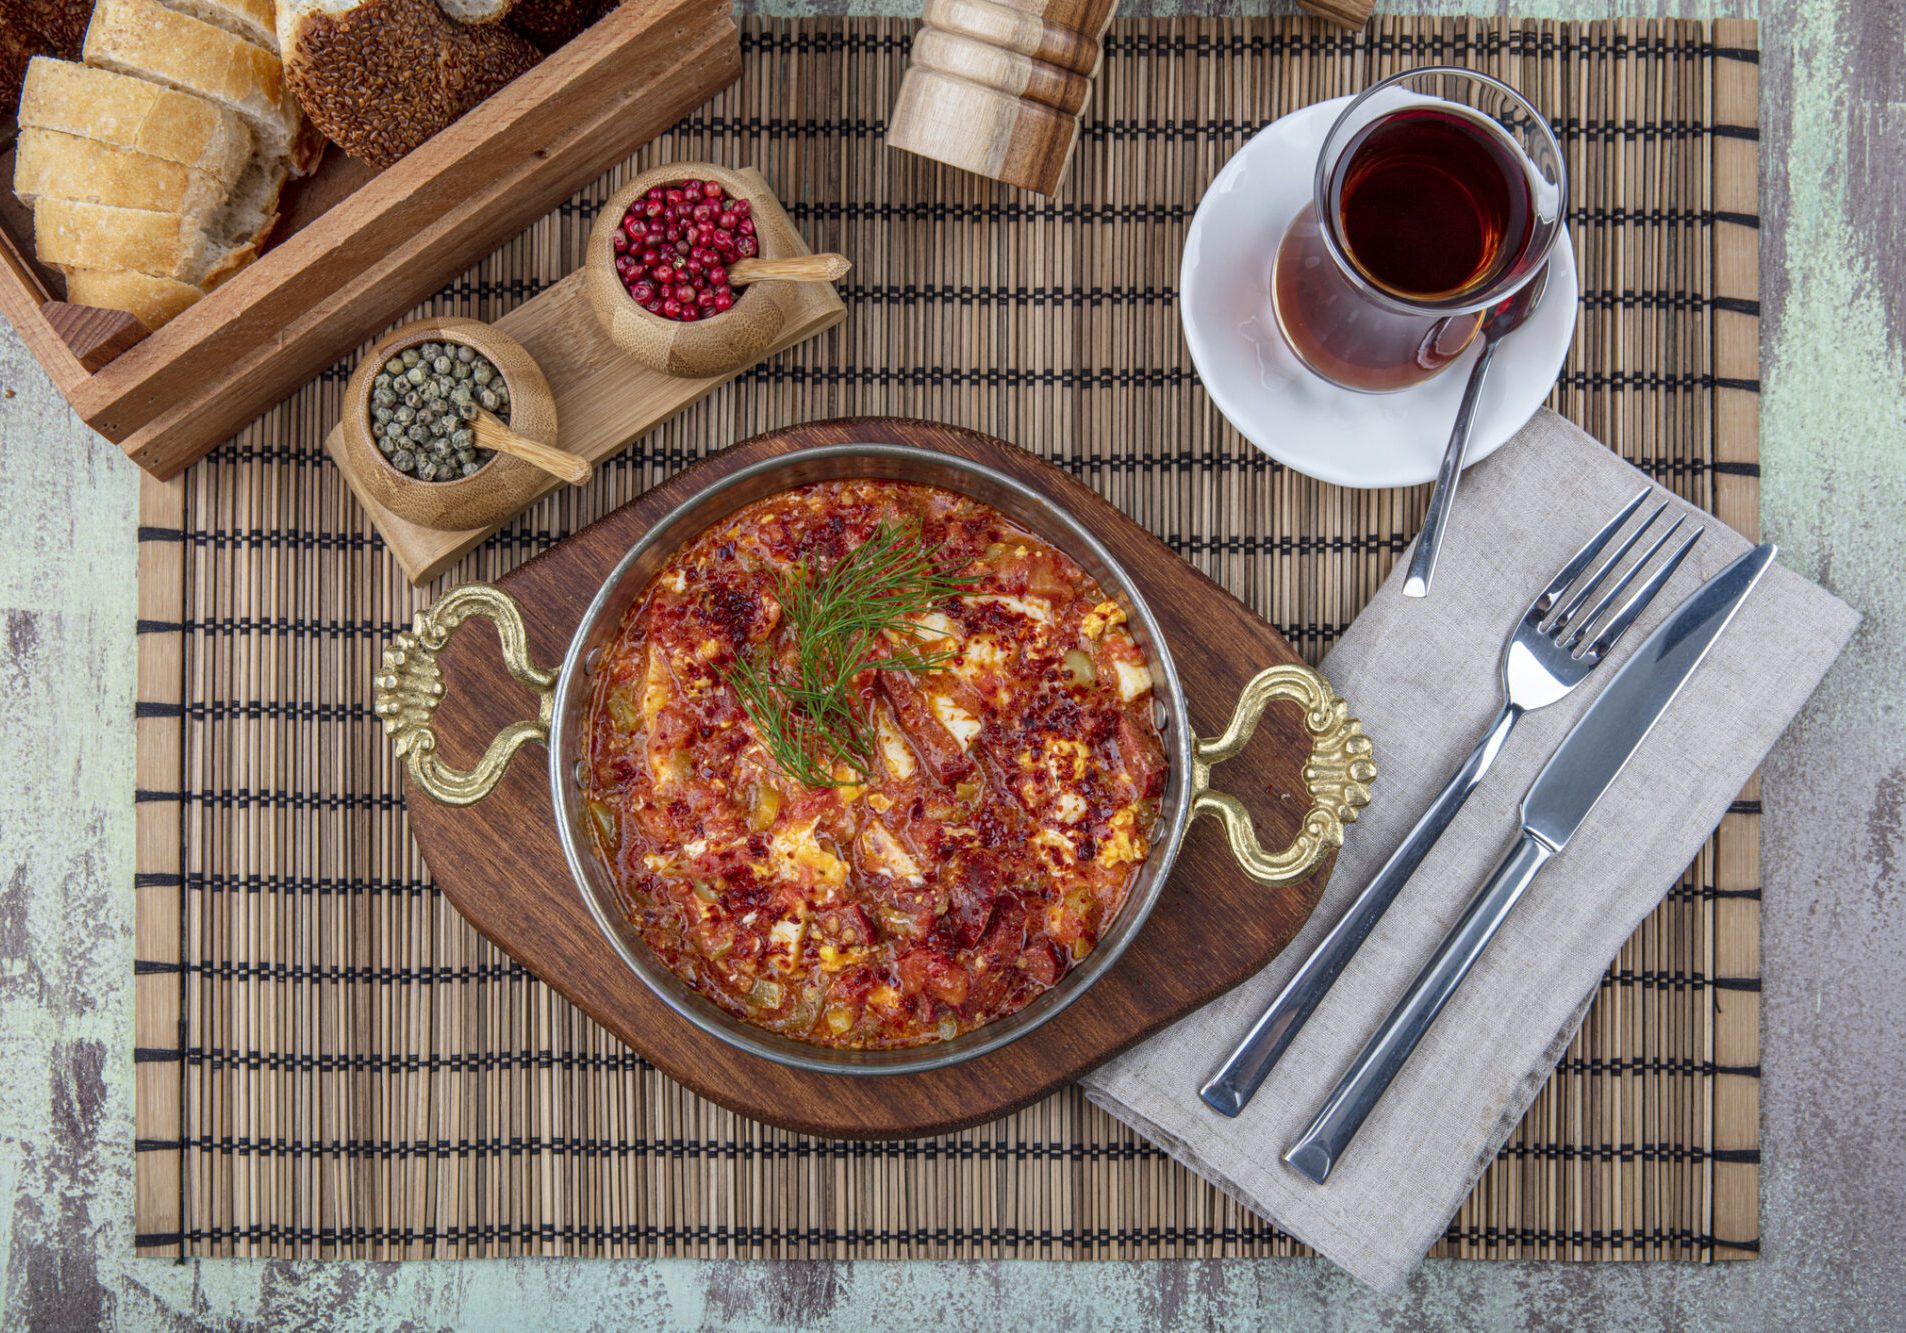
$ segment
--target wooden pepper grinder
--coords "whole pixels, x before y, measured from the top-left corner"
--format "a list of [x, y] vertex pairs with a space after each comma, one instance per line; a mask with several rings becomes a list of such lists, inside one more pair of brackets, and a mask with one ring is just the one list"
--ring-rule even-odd
[[[1047, 196], [1056, 193], [1079, 134], [1079, 119], [1102, 59], [1102, 40], [1117, 0], [927, 0], [889, 126], [887, 144]], [[1359, 27], [1369, 16], [1372, 0], [1299, 0], [1300, 7], [1344, 26]]]
[[888, 130], [889, 145], [1049, 196], [1057, 191], [1078, 135], [1079, 119], [1101, 61], [1101, 41], [1117, 0], [927, 0]]

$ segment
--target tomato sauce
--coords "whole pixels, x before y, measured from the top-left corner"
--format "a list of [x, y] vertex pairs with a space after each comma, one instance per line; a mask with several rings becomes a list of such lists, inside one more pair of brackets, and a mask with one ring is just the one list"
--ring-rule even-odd
[[[1147, 661], [1125, 625], [1126, 615], [1073, 560], [983, 503], [943, 490], [899, 482], [858, 480], [811, 485], [761, 499], [695, 537], [652, 581], [595, 667], [584, 781], [593, 843], [618, 882], [629, 918], [657, 957], [693, 988], [742, 1019], [806, 1043], [864, 1049], [899, 1048], [952, 1038], [1023, 1007], [1085, 959], [1114, 920], [1148, 851], [1166, 775]], [[865, 670], [853, 678], [853, 701], [872, 744], [873, 763], [836, 769], [837, 786], [807, 787], [780, 765], [729, 680], [740, 655], [790, 652], [778, 591], [788, 576], [817, 579], [885, 525], [904, 523], [963, 584], [913, 621], [939, 656], [929, 671]]]

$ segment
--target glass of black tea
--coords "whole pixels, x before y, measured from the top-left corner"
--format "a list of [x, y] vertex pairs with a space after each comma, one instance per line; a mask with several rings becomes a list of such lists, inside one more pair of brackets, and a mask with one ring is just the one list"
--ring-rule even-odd
[[1568, 185], [1560, 151], [1544, 118], [1508, 84], [1473, 71], [1437, 66], [1393, 76], [1368, 88], [1336, 119], [1319, 155], [1312, 202], [1290, 223], [1278, 250], [1272, 274], [1273, 304], [1282, 333], [1305, 365], [1327, 380], [1355, 391], [1390, 392], [1411, 387], [1439, 373], [1468, 347], [1485, 310], [1507, 298], [1541, 270], [1562, 227]]

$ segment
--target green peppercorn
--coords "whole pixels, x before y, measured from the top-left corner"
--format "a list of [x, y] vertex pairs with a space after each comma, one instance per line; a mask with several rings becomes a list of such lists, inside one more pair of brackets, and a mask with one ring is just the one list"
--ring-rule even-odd
[[481, 406], [507, 422], [511, 403], [507, 383], [492, 363], [469, 345], [445, 340], [425, 342], [389, 356], [373, 379], [368, 410], [372, 437], [393, 468], [425, 480], [452, 480], [472, 474], [491, 459], [491, 452], [478, 447], [472, 425]]

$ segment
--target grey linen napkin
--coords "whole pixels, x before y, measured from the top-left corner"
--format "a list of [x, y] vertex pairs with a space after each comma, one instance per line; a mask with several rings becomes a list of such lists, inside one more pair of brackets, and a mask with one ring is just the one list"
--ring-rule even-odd
[[1566, 850], [1545, 869], [1321, 1188], [1282, 1164], [1285, 1152], [1512, 841], [1521, 798], [1559, 741], [1628, 654], [1687, 594], [1751, 544], [1705, 514], [1706, 536], [1614, 656], [1568, 699], [1524, 717], [1497, 763], [1242, 1115], [1228, 1120], [1199, 1101], [1198, 1088], [1389, 855], [1499, 708], [1497, 657], [1507, 631], [1545, 581], [1647, 479], [1583, 432], [1545, 410], [1500, 452], [1467, 472], [1428, 599], [1403, 598], [1404, 559], [1322, 666], [1375, 742], [1374, 802], [1351, 828], [1320, 906], [1291, 947], [1252, 980], [1084, 1079], [1090, 1098], [1193, 1169], [1375, 1288], [1396, 1289], [1412, 1272], [1519, 1121], [1579, 1026], [1606, 965], [1684, 870], [1852, 634], [1858, 616], [1834, 596], [1774, 565]]

